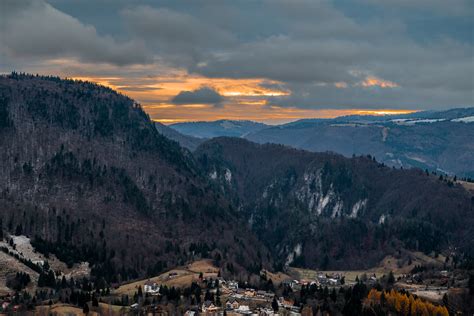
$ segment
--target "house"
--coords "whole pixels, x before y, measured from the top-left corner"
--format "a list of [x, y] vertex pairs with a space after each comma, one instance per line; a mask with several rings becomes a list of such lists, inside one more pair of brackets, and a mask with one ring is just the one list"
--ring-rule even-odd
[[248, 305], [240, 305], [238, 309], [235, 310], [236, 313], [242, 314], [246, 315], [245, 314], [249, 315], [253, 313], [252, 312], [249, 307]]
[[160, 290], [160, 286], [155, 282], [153, 282], [150, 280], [144, 283], [143, 290], [146, 294], [147, 293], [154, 295], [158, 295]]
[[2, 308], [3, 310], [7, 309], [10, 304], [10, 302], [6, 302], [6, 301], [2, 303]]
[[205, 301], [202, 305], [201, 309], [203, 313], [208, 313], [217, 312], [219, 309], [219, 307], [215, 306], [213, 302], [209, 301]]
[[337, 279], [333, 278], [329, 278], [328, 280], [327, 278], [327, 283], [330, 285], [334, 286], [338, 284], [339, 282]]
[[235, 291], [239, 288], [238, 282], [236, 281], [228, 281], [226, 285], [227, 287], [228, 288]]
[[41, 266], [41, 267], [44, 266], [44, 260], [33, 260], [32, 262], [33, 264]]
[[301, 289], [301, 284], [299, 280], [284, 280], [282, 283], [285, 285], [290, 286], [293, 291], [296, 291]]
[[242, 299], [245, 297], [241, 294], [235, 293], [237, 294], [233, 294], [232, 297], [236, 299]]
[[284, 297], [280, 297], [278, 301], [278, 304], [280, 308], [283, 308], [291, 312], [290, 313], [292, 316], [294, 312], [298, 314], [300, 311], [300, 307], [294, 305], [294, 301], [290, 300], [286, 300]]
[[256, 291], [253, 289], [245, 289], [244, 295], [248, 297], [255, 297], [256, 295]]
[[272, 316], [279, 315], [275, 313], [273, 309], [269, 308], [261, 308], [259, 311], [259, 315], [264, 316]]
[[178, 274], [177, 272], [170, 272], [168, 276], [168, 278], [173, 278], [179, 275]]
[[234, 310], [238, 309], [240, 305], [238, 301], [236, 300], [230, 300], [226, 302], [226, 309], [229, 310]]

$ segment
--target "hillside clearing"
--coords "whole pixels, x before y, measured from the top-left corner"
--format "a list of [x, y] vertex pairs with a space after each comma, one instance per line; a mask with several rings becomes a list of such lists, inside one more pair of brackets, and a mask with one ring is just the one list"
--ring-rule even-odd
[[165, 285], [169, 287], [185, 287], [190, 286], [192, 282], [199, 281], [199, 276], [201, 272], [204, 278], [217, 278], [218, 272], [218, 268], [213, 265], [211, 260], [199, 260], [183, 267], [178, 267], [161, 274], [158, 276], [129, 283], [122, 285], [113, 291], [113, 294], [120, 295], [133, 295], [137, 290], [139, 286], [142, 287], [148, 281], [154, 282], [160, 285]]

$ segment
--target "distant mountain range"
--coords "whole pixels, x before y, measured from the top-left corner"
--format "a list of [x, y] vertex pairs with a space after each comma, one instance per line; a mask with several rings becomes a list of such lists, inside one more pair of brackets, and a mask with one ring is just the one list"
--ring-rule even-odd
[[194, 122], [178, 123], [170, 125], [170, 127], [183, 134], [201, 138], [210, 138], [222, 136], [233, 137], [244, 137], [250, 133], [256, 132], [269, 126], [268, 125], [251, 121], [241, 120], [217, 120], [219, 121], [205, 122]]
[[[258, 125], [256, 130], [251, 130], [235, 135], [259, 143], [272, 143], [281, 144], [316, 152], [332, 151], [350, 157], [354, 155], [372, 155], [379, 161], [391, 166], [408, 168], [417, 167], [457, 176], [474, 178], [474, 120], [474, 108], [464, 108], [438, 112], [429, 111], [395, 116], [349, 116], [330, 119], [306, 119], [286, 124], [274, 126]], [[186, 123], [187, 129], [177, 129], [175, 125], [170, 126], [185, 135], [201, 136], [200, 127], [207, 131], [210, 126], [218, 126], [225, 125], [225, 121], [201, 123]], [[229, 136], [223, 132], [219, 134], [220, 128], [213, 128], [213, 136]], [[246, 122], [246, 126], [251, 124]]]
[[[457, 182], [416, 169], [402, 170], [391, 168], [366, 156], [349, 158], [333, 153], [316, 153], [273, 144], [262, 145], [237, 137], [220, 137], [197, 143], [195, 138], [184, 137], [165, 126], [153, 123], [141, 107], [132, 100], [108, 88], [85, 82], [13, 73], [0, 78], [0, 230], [29, 236], [36, 248], [53, 254], [68, 264], [85, 261], [90, 262], [93, 277], [102, 277], [111, 282], [152, 275], [197, 258], [212, 258], [223, 272], [237, 275], [242, 272], [259, 273], [262, 267], [279, 270], [288, 265], [312, 268], [363, 268], [377, 265], [384, 256], [407, 249], [455, 255], [459, 263], [473, 255], [474, 197]], [[386, 142], [398, 127], [406, 129], [433, 123], [410, 123], [388, 122], [389, 126], [379, 127], [380, 123], [351, 127], [363, 131], [377, 128], [379, 138], [384, 128], [389, 128]], [[469, 126], [473, 124], [448, 121], [450, 133], [455, 134], [454, 126]], [[191, 152], [163, 135], [174, 138], [197, 149]], [[280, 127], [292, 132], [294, 123]], [[267, 127], [254, 135], [278, 127]]]
[[207, 139], [203, 138], [200, 138], [188, 135], [182, 134], [176, 130], [159, 122], [155, 122], [155, 126], [159, 133], [168, 138], [173, 140], [177, 142], [182, 146], [192, 151], [193, 151], [202, 143]]

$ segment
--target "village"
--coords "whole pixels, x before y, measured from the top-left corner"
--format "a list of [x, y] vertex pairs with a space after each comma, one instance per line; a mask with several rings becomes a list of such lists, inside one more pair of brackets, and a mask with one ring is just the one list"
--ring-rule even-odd
[[[308, 315], [303, 308], [296, 304], [291, 298], [277, 295], [276, 291], [257, 289], [251, 287], [247, 287], [241, 282], [234, 280], [227, 280], [218, 276], [214, 279], [211, 270], [206, 273], [200, 273], [198, 278], [200, 285], [207, 289], [203, 301], [190, 307], [186, 310], [185, 315], [296, 315]], [[319, 273], [316, 278], [311, 280], [301, 279], [293, 279], [286, 275], [280, 283], [274, 284], [294, 292], [300, 291], [304, 287], [320, 287], [335, 288], [345, 284], [344, 276], [339, 273], [333, 273], [329, 274]], [[157, 279], [154, 281], [150, 279], [140, 285], [136, 289], [144, 299], [130, 305], [130, 310], [137, 313], [142, 312], [154, 313], [159, 314], [164, 312], [164, 308], [159, 304], [154, 304], [149, 302], [159, 301], [162, 291], [162, 286]], [[170, 272], [165, 277], [161, 276], [161, 281], [169, 281], [185, 277], [187, 275], [179, 272]], [[266, 271], [263, 271], [261, 277], [270, 280], [267, 275]], [[207, 274], [212, 276], [204, 277]]]
[[[414, 259], [409, 266], [403, 266], [397, 269], [394, 265], [396, 258], [386, 258], [384, 266], [371, 270], [349, 271], [319, 271], [289, 267], [283, 272], [274, 273], [262, 269], [259, 275], [250, 276], [222, 274], [222, 270], [210, 259], [200, 259], [172, 269], [153, 277], [119, 284], [112, 284], [100, 290], [94, 290], [87, 279], [89, 272], [86, 262], [69, 269], [52, 255], [47, 259], [34, 250], [26, 236], [16, 236], [1, 243], [4, 266], [13, 269], [24, 267], [16, 273], [20, 280], [28, 275], [25, 291], [29, 296], [36, 296], [35, 305], [25, 306], [18, 294], [8, 288], [5, 276], [1, 285], [0, 313], [25, 312], [34, 308], [35, 312], [61, 315], [78, 314], [101, 315], [105, 313], [111, 315], [172, 315], [177, 313], [184, 315], [314, 315], [315, 307], [317, 311], [330, 309], [326, 303], [335, 304], [346, 304], [347, 291], [353, 291], [357, 287], [363, 286], [365, 292], [375, 288], [387, 288], [418, 297], [436, 304], [446, 303], [446, 297], [456, 292], [458, 287], [467, 287], [466, 275], [452, 268], [445, 257], [430, 257], [415, 253], [411, 253]], [[56, 280], [48, 284], [47, 275], [44, 271], [46, 266], [54, 267]], [[461, 302], [451, 298], [448, 305], [453, 309], [460, 309]], [[71, 293], [80, 287], [80, 299]], [[309, 296], [311, 305], [306, 301]]]

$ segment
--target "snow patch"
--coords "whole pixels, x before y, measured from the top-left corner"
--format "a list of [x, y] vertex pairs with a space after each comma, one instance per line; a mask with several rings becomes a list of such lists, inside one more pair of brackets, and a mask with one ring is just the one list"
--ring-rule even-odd
[[209, 176], [212, 180], [216, 180], [217, 178], [217, 172], [215, 169], [213, 172], [209, 174]]
[[358, 214], [358, 213], [361, 209], [365, 208], [368, 200], [366, 199], [362, 200], [360, 200], [354, 204], [352, 208], [351, 213], [349, 216], [351, 218], [357, 218]]
[[329, 191], [326, 196], [324, 196], [320, 197], [317, 204], [316, 209], [317, 214], [321, 216], [322, 212], [329, 203], [331, 199], [332, 195], [332, 191]]
[[391, 121], [399, 125], [412, 125], [420, 123], [432, 123], [439, 122], [447, 120], [445, 119], [404, 119], [396, 119]]
[[382, 130], [382, 142], [385, 142], [388, 136], [389, 129], [386, 127], [385, 126]]
[[474, 122], [474, 116], [467, 116], [469, 117], [464, 117], [451, 120], [454, 122], [458, 122], [469, 123]]
[[407, 154], [405, 156], [409, 159], [423, 163], [426, 163], [426, 160], [422, 158], [416, 156], [412, 156]]
[[343, 202], [341, 201], [337, 201], [333, 208], [332, 214], [331, 217], [333, 218], [337, 218], [335, 217], [341, 216], [341, 212], [343, 207]]
[[225, 180], [229, 183], [231, 182], [232, 178], [232, 174], [230, 170], [228, 169], [226, 169], [225, 176]]

